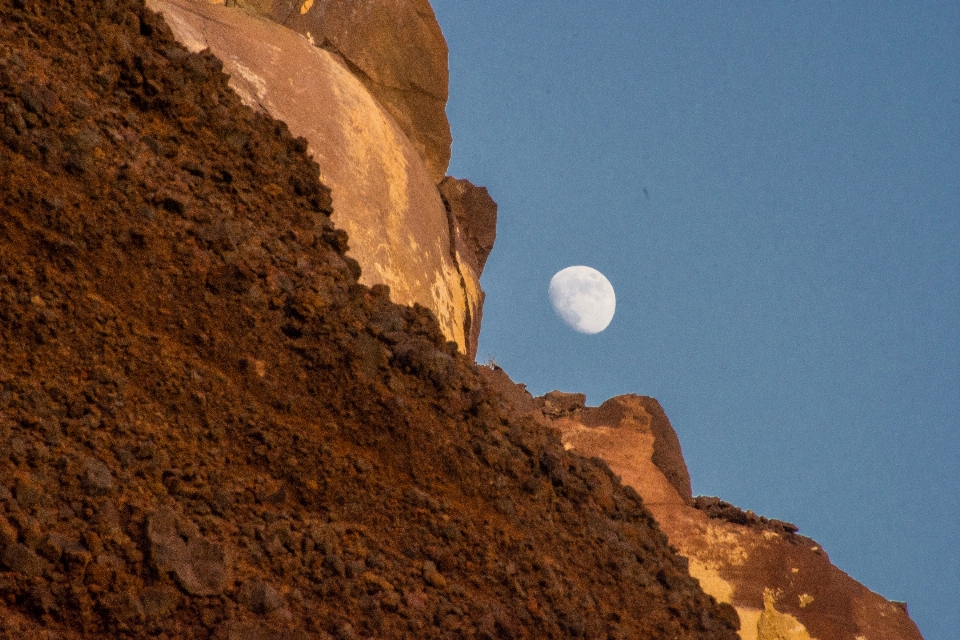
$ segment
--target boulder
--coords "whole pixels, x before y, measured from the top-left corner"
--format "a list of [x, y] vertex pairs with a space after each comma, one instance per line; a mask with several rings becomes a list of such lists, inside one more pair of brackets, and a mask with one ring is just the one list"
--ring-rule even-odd
[[[231, 86], [248, 105], [285, 122], [293, 134], [307, 138], [309, 151], [320, 166], [321, 180], [332, 190], [333, 221], [349, 234], [350, 254], [362, 266], [361, 284], [387, 284], [394, 302], [409, 305], [417, 303], [433, 311], [447, 339], [456, 342], [462, 351], [474, 356], [482, 299], [478, 273], [465, 258], [463, 270], [458, 260], [469, 252], [454, 246], [457, 226], [451, 223], [434, 175], [427, 169], [418, 150], [392, 116], [355, 75], [358, 64], [347, 64], [342, 57], [311, 44], [306, 37], [252, 12], [196, 0], [148, 0], [149, 7], [162, 13], [180, 43], [193, 52], [209, 48], [223, 63]], [[364, 31], [363, 21], [351, 22], [346, 17], [371, 10], [367, 3], [353, 3], [349, 6], [318, 1], [312, 8], [348, 16], [334, 22], [339, 33], [354, 29], [375, 40], [379, 31]], [[446, 74], [444, 61], [442, 77], [434, 81], [407, 79], [411, 86], [427, 85], [445, 98]], [[388, 12], [391, 28], [403, 31], [408, 20]], [[423, 67], [416, 78], [439, 71], [422, 60]], [[381, 69], [376, 77], [393, 81], [398, 77]], [[372, 70], [381, 68], [368, 61], [363, 63]], [[353, 42], [345, 34], [337, 42]], [[427, 11], [416, 2], [419, 14]], [[376, 19], [377, 29], [387, 28]]]

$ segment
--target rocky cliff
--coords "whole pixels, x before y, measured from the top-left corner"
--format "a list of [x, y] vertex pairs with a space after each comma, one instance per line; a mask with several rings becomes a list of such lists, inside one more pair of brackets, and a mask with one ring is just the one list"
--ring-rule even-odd
[[597, 407], [586, 407], [584, 394], [553, 392], [535, 399], [520, 385], [515, 385], [503, 371], [495, 368], [482, 371], [493, 387], [501, 390], [508, 405], [542, 423], [559, 430], [565, 449], [605, 460], [625, 484], [635, 488], [674, 547], [689, 561], [689, 570], [707, 593], [736, 607], [740, 621], [740, 637], [744, 640], [835, 640], [865, 638], [873, 640], [922, 640], [903, 603], [893, 603], [870, 591], [833, 565], [819, 543], [799, 534], [795, 525], [745, 512], [717, 498], [693, 497], [680, 443], [661, 406], [654, 398], [632, 395], [614, 397]]
[[[308, 140], [292, 136], [287, 125], [244, 105], [213, 54], [184, 50], [162, 18], [134, 0], [0, 0], [0, 499], [0, 638], [313, 638], [735, 638], [736, 613], [702, 591], [634, 491], [621, 485], [602, 462], [567, 452], [554, 432], [505, 408], [474, 365], [445, 335], [428, 307], [397, 305], [384, 285], [360, 285], [345, 231], [337, 227], [337, 194], [321, 184]], [[456, 220], [459, 194], [456, 184], [445, 196]], [[483, 240], [482, 225], [463, 241]]]
[[[246, 105], [284, 121], [295, 135], [303, 136], [333, 197], [333, 221], [350, 235], [350, 255], [361, 265], [361, 283], [389, 285], [392, 300], [404, 304], [421, 304], [435, 313], [445, 336], [467, 354], [475, 357], [483, 297], [479, 282], [477, 250], [491, 251], [495, 229], [496, 207], [489, 198], [475, 207], [470, 183], [442, 197], [439, 188], [450, 154], [449, 128], [444, 111], [447, 93], [446, 46], [428, 3], [359, 3], [321, 2], [298, 5], [263, 2], [231, 7], [202, 0], [150, 0], [147, 5], [163, 14], [180, 43], [193, 52], [208, 49], [222, 61], [231, 85]], [[469, 241], [469, 223], [493, 224], [484, 249]], [[299, 33], [278, 23], [290, 23]]]
[[428, 0], [200, 0], [214, 4], [238, 8], [266, 17], [301, 34], [316, 46], [331, 52], [344, 62], [369, 91], [390, 114], [423, 158], [429, 174], [436, 184], [443, 179], [450, 159], [451, 135], [445, 111], [448, 94], [447, 44]]
[[441, 110], [446, 98], [445, 45], [427, 2], [237, 1], [149, 0], [162, 17], [137, 0], [0, 0], [0, 637], [383, 638], [737, 638], [918, 638], [906, 613], [848, 578], [792, 526], [745, 513], [716, 499], [693, 499], [679, 441], [655, 400], [630, 395], [587, 409], [581, 395], [555, 393], [536, 400], [500, 372], [473, 364], [483, 298], [478, 281], [495, 236], [496, 206], [484, 189], [444, 175], [450, 134]]

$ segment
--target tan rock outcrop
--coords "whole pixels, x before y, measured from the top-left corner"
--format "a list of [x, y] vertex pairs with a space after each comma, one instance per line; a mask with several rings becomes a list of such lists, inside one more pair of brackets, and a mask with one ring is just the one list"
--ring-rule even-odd
[[443, 179], [450, 159], [452, 138], [445, 111], [449, 88], [448, 48], [429, 0], [212, 0], [218, 4], [231, 4], [265, 15], [303, 35], [317, 46], [337, 54], [392, 116], [420, 153], [435, 184]]
[[559, 429], [565, 446], [584, 455], [603, 458], [624, 483], [635, 487], [671, 542], [689, 561], [690, 571], [708, 594], [735, 607], [741, 619], [740, 637], [745, 640], [923, 640], [902, 603], [890, 602], [863, 586], [831, 563], [826, 553], [814, 540], [797, 534], [797, 528], [789, 523], [757, 516], [716, 499], [691, 497], [689, 479], [677, 436], [656, 399], [633, 395], [615, 397], [598, 407], [583, 407], [582, 395], [554, 392], [535, 399], [520, 385], [514, 385], [500, 369], [486, 369], [485, 376], [515, 408]]
[[[479, 272], [467, 258], [470, 254], [437, 189], [435, 177], [427, 170], [420, 154], [397, 123], [337, 55], [313, 45], [302, 35], [253, 13], [198, 0], [149, 0], [147, 5], [163, 14], [178, 40], [193, 52], [208, 48], [222, 61], [232, 87], [247, 104], [285, 122], [293, 133], [308, 139], [308, 149], [320, 166], [322, 180], [332, 191], [334, 222], [349, 234], [350, 253], [362, 267], [361, 283], [389, 285], [392, 299], [402, 304], [420, 304], [434, 311], [447, 338], [457, 343], [463, 352], [474, 355], [483, 296], [479, 286]], [[391, 28], [402, 29], [407, 23], [399, 19]], [[346, 29], [351, 23], [344, 18], [337, 29]], [[434, 85], [446, 85], [445, 74]], [[356, 11], [368, 5], [354, 2]], [[467, 266], [461, 270], [460, 257]]]
[[469, 313], [465, 330], [468, 346], [467, 354], [476, 357], [482, 316], [482, 311], [485, 295], [479, 285], [480, 277], [495, 240], [496, 233], [497, 205], [490, 196], [486, 188], [474, 185], [468, 180], [448, 176], [440, 183], [439, 188], [448, 216], [454, 256], [463, 278], [463, 287], [466, 293]]

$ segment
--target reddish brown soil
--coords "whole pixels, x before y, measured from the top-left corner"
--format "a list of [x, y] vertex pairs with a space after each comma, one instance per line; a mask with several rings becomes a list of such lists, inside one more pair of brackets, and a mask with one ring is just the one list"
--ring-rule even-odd
[[134, 637], [189, 638], [735, 638], [736, 614], [702, 593], [632, 490], [622, 488], [603, 463], [565, 453], [555, 433], [510, 411], [468, 360], [445, 342], [428, 310], [394, 306], [385, 289], [356, 285], [357, 264], [344, 257], [347, 237], [329, 222], [329, 193], [316, 180], [318, 169], [283, 125], [248, 111], [227, 88], [216, 59], [184, 53], [159, 18], [134, 0], [0, 0], [0, 638]]

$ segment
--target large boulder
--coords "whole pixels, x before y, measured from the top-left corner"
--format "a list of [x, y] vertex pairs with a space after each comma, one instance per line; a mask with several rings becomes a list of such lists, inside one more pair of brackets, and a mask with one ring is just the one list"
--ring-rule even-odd
[[831, 563], [824, 549], [812, 539], [797, 534], [798, 528], [790, 523], [764, 518], [714, 498], [693, 497], [678, 438], [660, 404], [653, 398], [634, 395], [618, 396], [597, 407], [584, 407], [582, 394], [552, 393], [533, 399], [521, 385], [514, 385], [500, 368], [485, 369], [487, 380], [503, 394], [504, 402], [540, 421], [559, 429], [565, 447], [588, 457], [595, 456], [605, 460], [615, 474], [639, 493], [673, 546], [688, 559], [690, 572], [708, 594], [735, 607], [741, 620], [739, 635], [744, 640], [923, 640], [904, 603], [891, 602], [866, 588]]
[[[451, 222], [433, 176], [425, 165], [419, 151], [391, 115], [370, 92], [341, 57], [311, 44], [306, 37], [254, 13], [198, 0], [148, 0], [149, 7], [162, 13], [179, 41], [192, 52], [208, 49], [222, 61], [232, 87], [249, 106], [285, 122], [293, 133], [308, 139], [308, 150], [319, 164], [323, 182], [331, 188], [335, 223], [349, 234], [350, 253], [362, 267], [361, 283], [389, 285], [393, 301], [409, 305], [417, 303], [434, 312], [445, 335], [465, 352], [474, 355], [482, 299], [478, 270], [459, 266], [464, 245], [456, 242], [457, 226]], [[446, 84], [445, 75], [433, 85]], [[392, 27], [404, 28], [402, 21]]]

